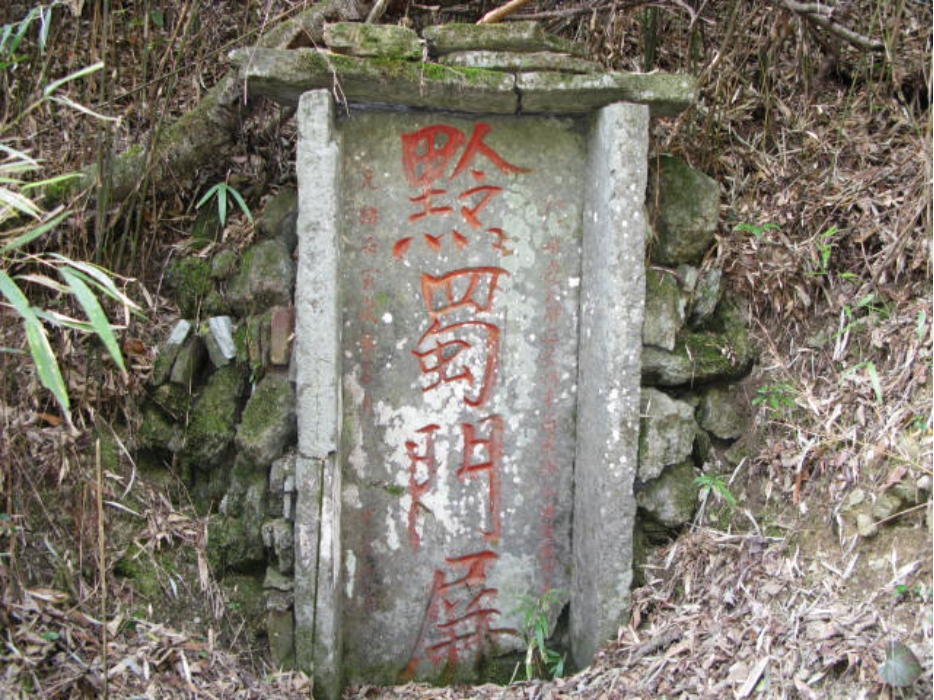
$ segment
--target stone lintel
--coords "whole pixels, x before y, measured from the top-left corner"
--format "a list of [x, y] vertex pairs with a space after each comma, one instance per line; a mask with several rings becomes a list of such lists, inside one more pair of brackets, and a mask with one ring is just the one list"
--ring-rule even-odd
[[479, 69], [459, 69], [440, 65], [383, 59], [368, 60], [310, 49], [280, 50], [251, 48], [234, 50], [230, 56], [232, 62], [240, 66], [241, 77], [247, 80], [249, 90], [252, 95], [267, 97], [289, 106], [296, 105], [301, 94], [307, 91], [321, 89], [336, 90], [338, 98], [354, 104], [386, 104], [417, 108], [450, 110], [468, 113], [515, 114], [518, 106], [514, 75]]
[[367, 24], [356, 22], [341, 22], [326, 25], [324, 32], [325, 41], [329, 49], [334, 52], [353, 56], [410, 60], [419, 60], [422, 56], [422, 47], [420, 39], [414, 30], [398, 25]]
[[547, 34], [537, 22], [511, 22], [494, 24], [452, 24], [428, 27], [423, 30], [423, 34], [432, 55], [442, 55], [457, 51], [472, 50], [523, 52], [535, 52], [545, 50], [581, 56], [585, 55], [586, 48], [581, 44]]
[[656, 73], [648, 74], [610, 73], [567, 74], [552, 72], [511, 73], [470, 67], [457, 68], [438, 64], [401, 61], [369, 60], [306, 49], [288, 50], [260, 49], [238, 49], [231, 53], [231, 61], [238, 65], [252, 95], [267, 97], [294, 107], [303, 91], [339, 88], [339, 97], [351, 104], [393, 104], [406, 107], [454, 111], [468, 113], [517, 114], [521, 97], [521, 112], [528, 114], [575, 114], [591, 112], [615, 101], [649, 105], [651, 117], [675, 116], [688, 107], [696, 98], [697, 86], [694, 78], [688, 75]]
[[677, 115], [689, 106], [696, 97], [696, 81], [689, 75], [654, 73], [650, 74], [612, 73], [573, 75], [545, 72], [517, 74], [516, 87], [521, 96], [522, 113], [586, 113], [615, 102], [626, 102], [649, 105], [651, 117], [664, 117]]
[[517, 72], [554, 71], [573, 74], [578, 73], [596, 73], [604, 70], [600, 64], [567, 54], [543, 51], [528, 53], [520, 53], [501, 51], [456, 51], [440, 57], [437, 61], [444, 65], [466, 68], [478, 68], [513, 73]]

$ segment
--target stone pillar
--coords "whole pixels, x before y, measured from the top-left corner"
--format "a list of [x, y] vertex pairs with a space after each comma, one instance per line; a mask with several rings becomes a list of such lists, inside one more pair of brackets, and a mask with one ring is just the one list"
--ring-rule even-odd
[[296, 468], [297, 501], [295, 523], [295, 586], [296, 658], [299, 668], [314, 669], [317, 696], [337, 697], [341, 689], [339, 585], [341, 562], [340, 524], [341, 482], [337, 458], [340, 414], [340, 337], [338, 285], [338, 225], [339, 150], [335, 126], [334, 104], [327, 89], [304, 93], [298, 107], [299, 140], [297, 169], [303, 178], [298, 220], [299, 260], [295, 298], [296, 316], [296, 338], [294, 356], [299, 441]]
[[644, 255], [645, 225], [643, 208], [647, 168], [648, 108], [619, 102], [596, 111], [591, 131], [585, 181], [584, 226], [582, 260], [582, 302], [579, 359], [577, 447], [574, 475], [573, 570], [570, 624], [572, 651], [577, 666], [589, 665], [595, 652], [608, 640], [614, 637], [629, 613], [632, 572], [632, 534], [636, 508], [632, 488], [637, 467], [644, 284]]

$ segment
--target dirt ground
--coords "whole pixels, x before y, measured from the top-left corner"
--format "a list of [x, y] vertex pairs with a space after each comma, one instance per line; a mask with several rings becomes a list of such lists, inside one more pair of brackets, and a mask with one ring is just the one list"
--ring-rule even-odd
[[[536, 0], [510, 16], [541, 21], [549, 31], [586, 43], [591, 57], [615, 69], [685, 71], [698, 77], [701, 96], [684, 115], [652, 124], [652, 153], [675, 153], [722, 184], [721, 228], [705, 267], [718, 266], [745, 307], [760, 356], [746, 387], [753, 419], [740, 465], [712, 464], [738, 503], [709, 492], [692, 526], [652, 553], [644, 569], [646, 584], [633, 592], [632, 620], [587, 668], [567, 678], [474, 687], [349, 687], [350, 698], [588, 698], [776, 698], [930, 698], [932, 689], [932, 434], [931, 95], [932, 8], [915, 0], [859, 0], [800, 5], [784, 0], [662, 1]], [[99, 211], [88, 197], [72, 202], [75, 213], [44, 242], [44, 249], [99, 262], [127, 276], [126, 289], [147, 310], [147, 320], [129, 319], [120, 333], [130, 370], [124, 378], [86, 338], [60, 330], [51, 339], [74, 400], [72, 432], [31, 371], [20, 318], [0, 304], [0, 694], [4, 697], [307, 698], [312, 684], [304, 674], [273, 669], [248, 620], [257, 613], [232, 604], [230, 587], [211, 571], [205, 554], [206, 520], [193, 510], [172, 470], [150, 471], [133, 461], [133, 436], [154, 353], [179, 313], [161, 285], [167, 260], [194, 253], [189, 235], [198, 199], [213, 181], [234, 182], [257, 211], [269, 193], [293, 181], [294, 122], [267, 106], [239, 131], [236, 153], [156, 197], [145, 185], [128, 202]], [[118, 153], [145, 140], [197, 103], [227, 69], [226, 52], [314, 3], [292, 0], [71, 2], [54, 9], [44, 52], [35, 26], [18, 54], [0, 58], [0, 139], [44, 161], [43, 177], [83, 168], [111, 147]], [[501, 2], [394, 1], [379, 21], [419, 27], [449, 21], [472, 22]], [[119, 121], [105, 123], [59, 103], [31, 107], [49, 81], [100, 60], [108, 60], [107, 79], [70, 83], [69, 98]], [[246, 247], [253, 236], [250, 223], [236, 212], [224, 232], [227, 243]], [[0, 9], [0, 22], [18, 21], [31, 4], [15, 3]], [[137, 557], [150, 563], [155, 576], [142, 580], [127, 569]], [[851, 33], [830, 32], [815, 14]], [[0, 270], [14, 270], [0, 251]], [[36, 304], [61, 304], [54, 294]]]

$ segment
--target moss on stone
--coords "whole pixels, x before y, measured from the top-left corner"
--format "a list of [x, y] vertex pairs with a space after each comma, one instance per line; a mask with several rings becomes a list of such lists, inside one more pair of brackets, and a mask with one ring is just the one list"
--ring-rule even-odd
[[242, 371], [236, 365], [228, 365], [217, 370], [209, 379], [202, 393], [198, 398], [191, 412], [191, 419], [187, 428], [184, 460], [192, 466], [202, 471], [209, 471], [214, 467], [234, 438], [236, 420], [240, 411], [240, 397], [242, 393], [244, 379]]
[[175, 296], [175, 300], [183, 316], [187, 318], [196, 318], [200, 313], [202, 302], [213, 289], [211, 277], [211, 267], [209, 261], [195, 257], [186, 257], [174, 261], [168, 268], [166, 275], [166, 282], [173, 291]]

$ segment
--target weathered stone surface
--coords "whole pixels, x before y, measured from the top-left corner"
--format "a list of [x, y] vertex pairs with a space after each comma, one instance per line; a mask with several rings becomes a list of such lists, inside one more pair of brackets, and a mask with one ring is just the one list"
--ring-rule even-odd
[[235, 341], [237, 349], [237, 360], [248, 365], [252, 369], [257, 370], [269, 364], [270, 328], [271, 314], [267, 312], [260, 314], [252, 314], [240, 323], [235, 334]]
[[[449, 560], [485, 551], [495, 555], [483, 568], [492, 628], [519, 628], [523, 622], [512, 600], [540, 595], [532, 581], [547, 581], [547, 588], [569, 589], [575, 367], [586, 125], [569, 119], [485, 118], [479, 123], [450, 115], [367, 114], [340, 123], [344, 152], [342, 183], [356, 183], [343, 193], [341, 268], [344, 432], [339, 453], [344, 487], [342, 542], [345, 561], [357, 563], [343, 585], [344, 660], [351, 678], [390, 681], [406, 668], [417, 677], [439, 680], [447, 671], [424, 650], [443, 641], [443, 629], [429, 619], [435, 571], [454, 581], [460, 576]], [[431, 480], [412, 507], [412, 466], [406, 443], [414, 441], [420, 454], [428, 441], [436, 445], [438, 473]], [[429, 137], [450, 139], [445, 162], [432, 169], [406, 166]], [[464, 348], [441, 383], [433, 380], [434, 349], [440, 341]], [[484, 645], [474, 644], [459, 650], [458, 677], [470, 678]], [[431, 208], [450, 212], [419, 217], [424, 183], [419, 176], [433, 180]], [[517, 638], [503, 634], [492, 636], [490, 657], [520, 646]], [[609, 371], [602, 367], [589, 378], [594, 391], [603, 389]], [[398, 548], [380, 543], [380, 531], [399, 532]], [[462, 586], [446, 595], [459, 607], [469, 603]], [[458, 476], [452, 462], [465, 462], [477, 477]], [[464, 322], [444, 331], [432, 330], [433, 322], [452, 323]], [[603, 226], [592, 241], [602, 247], [607, 236]], [[541, 548], [541, 532], [548, 532], [549, 547]], [[496, 469], [492, 488], [483, 473]], [[378, 590], [370, 597], [345, 591]], [[463, 305], [446, 298], [467, 296]], [[603, 475], [620, 467], [604, 466]], [[482, 140], [484, 151], [471, 148]]]
[[667, 466], [686, 461], [692, 452], [697, 424], [694, 417], [694, 410], [688, 403], [673, 399], [663, 392], [643, 386], [642, 393], [642, 404], [639, 443], [639, 455], [638, 478], [643, 482], [647, 482], [658, 477]]
[[210, 274], [211, 268], [209, 261], [190, 256], [180, 258], [169, 265], [165, 279], [170, 289], [174, 292], [174, 296], [183, 317], [190, 318], [197, 318], [200, 313], [203, 302], [213, 287]]
[[239, 369], [231, 365], [216, 370], [208, 380], [201, 394], [193, 406], [186, 436], [184, 458], [187, 463], [203, 471], [208, 471], [215, 466], [234, 440], [236, 419], [240, 409], [240, 398], [243, 388], [243, 376]]
[[747, 418], [739, 405], [738, 398], [733, 396], [729, 390], [722, 388], [717, 387], [706, 390], [702, 395], [701, 402], [697, 410], [697, 419], [700, 426], [704, 429], [720, 439], [731, 440], [738, 438], [745, 432], [747, 424]]
[[270, 467], [269, 484], [270, 505], [268, 509], [271, 516], [276, 517], [283, 517], [290, 521], [294, 520], [295, 493], [296, 489], [295, 479], [296, 455], [293, 451], [289, 451], [280, 458], [275, 460]]
[[211, 317], [203, 334], [203, 339], [212, 363], [216, 367], [221, 367], [230, 363], [236, 356], [236, 348], [234, 343], [232, 319], [228, 316]]
[[335, 54], [324, 54], [310, 48], [285, 51], [265, 49], [238, 49], [231, 53], [231, 61], [240, 66], [241, 77], [246, 80], [251, 95], [268, 97], [286, 105], [296, 105], [300, 96], [307, 91], [322, 89], [331, 90], [336, 82], [340, 85], [340, 99], [351, 103], [368, 104], [381, 103], [423, 108], [444, 109], [468, 113], [515, 114], [518, 105], [514, 76], [493, 71], [457, 69], [435, 64], [424, 64], [401, 61], [369, 60]]
[[242, 313], [260, 311], [276, 305], [288, 305], [291, 301], [295, 275], [295, 268], [291, 256], [283, 243], [277, 240], [267, 240], [253, 246], [243, 255], [240, 271], [228, 286], [228, 298], [232, 306]]
[[274, 365], [283, 366], [288, 364], [290, 360], [294, 327], [294, 309], [290, 307], [274, 307], [271, 314], [270, 327], [270, 341], [269, 360]]
[[295, 305], [297, 342], [295, 349], [296, 383], [299, 429], [295, 478], [298, 495], [295, 519], [295, 650], [298, 667], [314, 672], [316, 692], [328, 698], [338, 698], [343, 675], [340, 642], [342, 636], [340, 580], [343, 567], [340, 536], [342, 499], [340, 470], [336, 459], [340, 410], [340, 313], [335, 292], [338, 287], [338, 200], [339, 160], [334, 105], [327, 91], [304, 93], [298, 107], [299, 142], [296, 167], [301, 193], [310, 192], [311, 196], [300, 195], [298, 223], [299, 255]]
[[722, 280], [722, 270], [718, 268], [713, 268], [704, 272], [699, 279], [691, 300], [690, 311], [690, 324], [692, 328], [699, 329], [711, 319], [722, 296], [723, 289]]
[[483, 51], [472, 50], [453, 52], [440, 57], [437, 61], [443, 65], [455, 67], [485, 69], [510, 73], [523, 72], [554, 71], [564, 73], [594, 73], [602, 70], [600, 64], [567, 54], [550, 52], [518, 53], [499, 51]]
[[211, 270], [210, 275], [213, 280], [226, 280], [236, 271], [237, 261], [237, 255], [232, 249], [225, 249], [218, 252], [211, 260]]
[[283, 222], [297, 209], [297, 190], [293, 187], [285, 187], [267, 201], [262, 213], [256, 220], [256, 229], [263, 238], [273, 238], [278, 236]]
[[570, 633], [574, 660], [580, 667], [590, 663], [598, 649], [616, 635], [629, 616], [632, 573], [632, 537], [636, 506], [631, 492], [637, 468], [640, 393], [639, 370], [645, 285], [644, 270], [645, 219], [644, 212], [649, 109], [643, 106], [614, 104], [596, 113], [589, 139], [585, 185], [583, 242], [576, 467], [574, 477], [573, 568], [570, 615]]
[[237, 446], [256, 466], [267, 466], [280, 456], [286, 445], [294, 439], [296, 434], [295, 393], [287, 377], [276, 374], [267, 374], [256, 387], [246, 405], [236, 435]]
[[167, 382], [178, 354], [189, 334], [192, 327], [189, 321], [182, 319], [177, 322], [155, 360], [152, 377], [152, 384], [157, 386]]
[[698, 487], [695, 482], [695, 470], [691, 461], [687, 460], [667, 467], [658, 477], [643, 485], [636, 494], [636, 499], [640, 509], [646, 512], [654, 521], [667, 528], [676, 528], [690, 522], [698, 503]]
[[597, 73], [574, 75], [551, 72], [524, 72], [519, 74], [474, 68], [457, 68], [437, 64], [363, 59], [335, 54], [324, 54], [312, 49], [284, 51], [265, 49], [238, 49], [231, 53], [231, 61], [238, 65], [252, 95], [268, 97], [286, 105], [295, 105], [300, 95], [309, 90], [332, 89], [336, 80], [341, 87], [340, 99], [351, 104], [387, 104], [470, 113], [517, 114], [520, 108], [523, 114], [588, 113], [612, 103], [623, 101], [649, 105], [651, 116], [675, 116], [696, 99], [696, 81], [688, 75], [656, 74]]
[[361, 57], [382, 58], [400, 60], [419, 60], [422, 55], [422, 47], [418, 35], [411, 29], [398, 25], [388, 25], [342, 22], [326, 25], [324, 32], [325, 41], [329, 49], [337, 53]]
[[174, 384], [189, 388], [195, 384], [206, 359], [206, 350], [200, 337], [192, 334], [183, 343], [177, 353], [169, 375], [170, 381]]
[[710, 325], [718, 330], [695, 332], [683, 330], [679, 336], [674, 350], [670, 352], [650, 346], [644, 349], [642, 360], [643, 382], [648, 385], [667, 386], [693, 385], [738, 379], [748, 372], [754, 356], [747, 329], [740, 313], [734, 304], [725, 301], [719, 305], [716, 315]]
[[288, 574], [292, 572], [294, 564], [294, 547], [293, 524], [281, 517], [263, 522], [262, 531], [263, 540], [266, 548], [272, 550], [276, 558], [276, 569], [283, 574]]
[[148, 405], [142, 409], [142, 420], [136, 434], [136, 448], [144, 450], [164, 450], [174, 453], [180, 452], [184, 444], [184, 438], [180, 426], [175, 422], [168, 419], [163, 412], [154, 406]]
[[292, 610], [285, 610], [271, 609], [267, 611], [266, 630], [269, 643], [269, 649], [271, 660], [276, 668], [292, 668], [295, 662], [294, 623]]
[[266, 498], [266, 479], [258, 475], [246, 488], [238, 514], [234, 517], [218, 513], [210, 517], [207, 550], [209, 560], [216, 571], [236, 571], [243, 572], [255, 570], [264, 564], [266, 556], [262, 535], [263, 510]]
[[544, 50], [581, 55], [586, 51], [586, 47], [545, 33], [541, 25], [535, 22], [512, 22], [488, 24], [451, 24], [426, 27], [422, 32], [432, 55], [441, 55], [463, 50], [518, 52], [534, 52]]
[[516, 88], [521, 96], [521, 105], [523, 114], [554, 113], [586, 113], [615, 102], [629, 102], [649, 105], [651, 117], [675, 116], [692, 104], [696, 98], [697, 89], [695, 80], [688, 75], [659, 73], [645, 74], [623, 73], [603, 73], [580, 75], [568, 75], [557, 73], [540, 72], [516, 74]]
[[643, 328], [643, 344], [652, 345], [669, 351], [674, 349], [677, 335], [684, 322], [686, 302], [682, 294], [675, 276], [666, 272], [650, 268], [646, 273], [646, 285], [645, 318]]
[[719, 214], [719, 186], [713, 179], [693, 169], [681, 159], [670, 156], [660, 156], [656, 166], [658, 173], [649, 178], [650, 192], [648, 201], [658, 203], [654, 224], [656, 239], [652, 258], [660, 264], [675, 266], [682, 263], [697, 264], [710, 247], [717, 229]]

